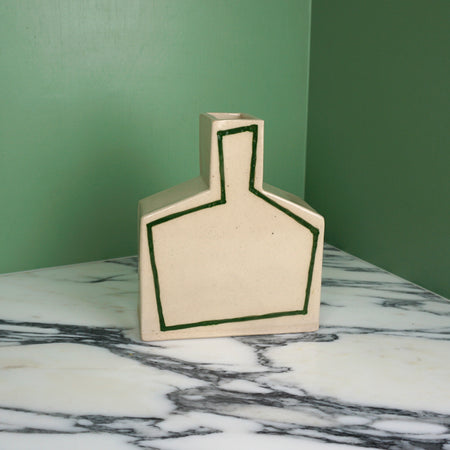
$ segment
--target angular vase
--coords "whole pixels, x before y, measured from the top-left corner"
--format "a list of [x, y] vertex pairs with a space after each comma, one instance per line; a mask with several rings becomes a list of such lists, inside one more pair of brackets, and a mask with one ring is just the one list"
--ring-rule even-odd
[[142, 340], [149, 340], [312, 331], [318, 329], [324, 229], [324, 219], [299, 198], [263, 182], [263, 120], [244, 114], [210, 113], [200, 115], [200, 177], [139, 201], [139, 238], [140, 320]]

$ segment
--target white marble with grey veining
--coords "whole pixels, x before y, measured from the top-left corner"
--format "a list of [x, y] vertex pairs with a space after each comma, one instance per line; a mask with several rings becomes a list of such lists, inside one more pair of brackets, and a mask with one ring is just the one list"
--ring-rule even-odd
[[190, 450], [255, 449], [262, 450], [374, 448], [391, 449], [450, 449], [450, 301], [425, 290], [330, 246], [325, 246], [320, 330], [312, 333], [142, 343], [138, 336], [136, 258], [132, 257], [0, 276], [0, 449], [151, 449]]

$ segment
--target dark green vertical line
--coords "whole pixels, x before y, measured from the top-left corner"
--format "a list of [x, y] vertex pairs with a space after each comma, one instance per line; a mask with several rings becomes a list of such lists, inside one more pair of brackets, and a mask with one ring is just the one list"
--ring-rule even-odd
[[166, 328], [165, 322], [163, 314], [162, 307], [160, 299], [160, 290], [158, 274], [155, 257], [152, 228], [148, 227], [147, 229], [148, 233], [149, 248], [150, 252], [150, 257], [152, 269], [154, 279], [155, 293], [157, 304], [158, 315], [159, 317], [160, 329], [162, 330]]
[[252, 188], [254, 188], [255, 176], [256, 167], [257, 149], [257, 145], [258, 129], [256, 125], [255, 124], [254, 128], [252, 140], [252, 151], [251, 164], [250, 171], [249, 184], [249, 188], [250, 192], [252, 192]]
[[226, 194], [225, 183], [224, 164], [223, 149], [222, 136], [219, 131], [218, 134], [218, 147], [219, 163], [220, 185], [221, 195], [221, 199], [225, 204], [226, 202]]
[[315, 229], [313, 233], [312, 231], [313, 236], [313, 240], [311, 252], [310, 266], [309, 267], [308, 274], [307, 285], [305, 293], [305, 301], [303, 309], [307, 312], [309, 304], [310, 296], [310, 291], [312, 282], [314, 265], [315, 265], [315, 260], [318, 238], [319, 230]]

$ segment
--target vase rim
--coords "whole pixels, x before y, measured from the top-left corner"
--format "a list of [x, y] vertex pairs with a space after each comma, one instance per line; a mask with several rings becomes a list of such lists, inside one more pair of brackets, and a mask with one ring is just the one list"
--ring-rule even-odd
[[237, 113], [207, 112], [209, 113], [205, 113], [213, 118], [213, 119], [218, 120], [260, 120], [256, 117], [245, 113]]

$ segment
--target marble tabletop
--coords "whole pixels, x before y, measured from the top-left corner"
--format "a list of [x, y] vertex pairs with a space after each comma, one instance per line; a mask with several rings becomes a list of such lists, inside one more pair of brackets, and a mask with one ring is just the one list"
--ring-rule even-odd
[[139, 340], [137, 316], [137, 259], [132, 257], [4, 275], [0, 277], [0, 449], [159, 449], [188, 450], [255, 449], [262, 450], [374, 448], [391, 449], [450, 449], [450, 301], [327, 245], [325, 249], [320, 330], [313, 333], [206, 339], [144, 343]]

